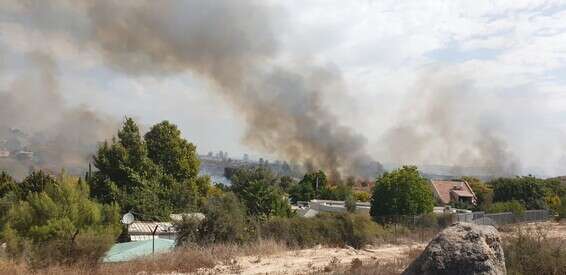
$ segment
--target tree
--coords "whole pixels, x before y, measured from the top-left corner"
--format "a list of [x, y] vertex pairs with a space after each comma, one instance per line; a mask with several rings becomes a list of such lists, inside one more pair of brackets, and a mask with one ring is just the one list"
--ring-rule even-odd
[[298, 201], [309, 201], [313, 199], [320, 199], [325, 197], [331, 193], [327, 189], [327, 178], [324, 172], [319, 170], [319, 171], [313, 173], [305, 174], [299, 183], [293, 186], [289, 191], [289, 195], [292, 201], [296, 203]]
[[482, 211], [484, 211], [490, 207], [493, 201], [493, 189], [488, 185], [482, 182], [478, 178], [472, 177], [463, 177], [462, 180], [466, 181], [470, 186], [475, 194], [477, 198], [477, 202], [476, 209]]
[[434, 201], [431, 190], [426, 179], [419, 174], [416, 166], [403, 166], [402, 168], [389, 172], [385, 173], [376, 179], [376, 183], [373, 190], [370, 213], [374, 219], [380, 219], [387, 216], [406, 215], [417, 215], [432, 212], [434, 204]]
[[97, 262], [112, 244], [120, 231], [121, 227], [119, 223], [119, 209], [117, 205], [102, 205], [90, 200], [88, 186], [76, 178], [66, 176], [58, 180], [56, 184], [49, 184], [37, 192], [29, 192], [26, 197], [15, 202], [9, 210], [6, 216], [6, 225], [3, 231], [3, 237], [7, 244], [7, 252], [13, 257], [28, 255], [34, 265], [42, 266], [53, 263], [65, 264], [88, 261]]
[[0, 198], [4, 197], [6, 194], [15, 190], [17, 186], [15, 181], [9, 174], [4, 171], [0, 171]]
[[547, 207], [545, 201], [545, 191], [544, 180], [536, 178], [532, 176], [525, 176], [527, 177], [505, 178], [500, 178], [493, 180], [487, 183], [494, 189], [494, 202], [504, 202], [514, 200], [516, 200], [523, 204], [528, 209], [543, 209]]
[[57, 185], [56, 179], [51, 176], [40, 170], [38, 171], [32, 171], [31, 174], [26, 177], [21, 183], [17, 185], [16, 192], [19, 199], [24, 199], [31, 193], [38, 193], [43, 192], [46, 188], [50, 186]]
[[277, 179], [268, 168], [261, 166], [260, 167], [244, 168], [240, 168], [235, 170], [231, 178], [232, 183], [230, 190], [234, 192], [245, 206], [249, 215], [262, 219], [274, 216], [283, 216], [288, 218], [292, 213], [289, 203], [281, 191], [276, 187]]
[[199, 171], [200, 161], [196, 152], [196, 147], [181, 137], [181, 133], [177, 126], [167, 121], [164, 121], [153, 126], [148, 133], [144, 136], [148, 152], [148, 156], [153, 162], [162, 167], [165, 172], [174, 177], [177, 181], [181, 182], [193, 179], [197, 177]]
[[127, 117], [118, 133], [118, 139], [103, 143], [99, 148], [94, 159], [94, 164], [97, 169], [89, 180], [92, 196], [101, 202], [108, 203], [116, 202], [126, 211], [135, 211], [143, 214], [145, 219], [156, 220], [168, 219], [170, 213], [194, 210], [202, 204], [210, 186], [209, 177], [198, 177], [199, 163], [194, 145], [181, 138], [180, 133], [176, 126], [165, 121], [153, 126], [142, 140], [137, 124], [132, 119]]

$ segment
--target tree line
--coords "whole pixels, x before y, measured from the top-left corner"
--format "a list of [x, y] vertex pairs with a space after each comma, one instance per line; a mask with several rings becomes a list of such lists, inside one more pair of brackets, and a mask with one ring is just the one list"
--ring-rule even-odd
[[[201, 212], [206, 215], [204, 221], [185, 220], [177, 225], [180, 232], [179, 243], [245, 242], [261, 237], [279, 238], [291, 245], [305, 246], [318, 242], [328, 242], [360, 246], [382, 229], [367, 216], [345, 214], [324, 215], [311, 219], [297, 217], [290, 204], [315, 199], [343, 200], [349, 212], [356, 212], [356, 201], [371, 201], [371, 219], [382, 222], [382, 217], [397, 215], [420, 215], [432, 212], [435, 202], [428, 182], [414, 166], [407, 166], [376, 176], [375, 185], [370, 193], [353, 190], [353, 180], [330, 183], [323, 171], [313, 171], [298, 179], [278, 175], [265, 166], [244, 167], [230, 172], [231, 186], [213, 185], [208, 177], [199, 175], [200, 164], [195, 145], [184, 139], [176, 125], [166, 121], [154, 125], [143, 136], [134, 119], [126, 118], [116, 136], [100, 145], [93, 157], [94, 171], [90, 171], [82, 177], [74, 177], [62, 173], [54, 177], [42, 171], [34, 171], [19, 183], [4, 172], [0, 172], [0, 241], [6, 243], [6, 251], [13, 259], [23, 259], [38, 266], [54, 262], [61, 264], [80, 262], [96, 263], [125, 229], [118, 221], [123, 213], [132, 212], [138, 220], [157, 221], [168, 220], [171, 213]], [[530, 176], [496, 179], [485, 183], [473, 178], [465, 178], [478, 196], [478, 206], [454, 205], [485, 211], [508, 211], [516, 208], [533, 209], [549, 208], [558, 213], [565, 213], [566, 187], [558, 180], [544, 180]]]

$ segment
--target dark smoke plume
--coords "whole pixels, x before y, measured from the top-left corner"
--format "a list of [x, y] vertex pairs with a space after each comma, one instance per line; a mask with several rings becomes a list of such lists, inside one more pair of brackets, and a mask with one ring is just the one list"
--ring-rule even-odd
[[[0, 147], [11, 151], [11, 158], [0, 158], [0, 168], [9, 170], [15, 177], [24, 177], [28, 169], [40, 168], [55, 172], [63, 168], [75, 173], [86, 167], [91, 154], [96, 148], [97, 142], [111, 137], [117, 126], [116, 122], [104, 116], [94, 113], [83, 106], [75, 108], [68, 108], [58, 90], [57, 66], [49, 55], [38, 53], [30, 53], [26, 58], [29, 67], [24, 74], [19, 76], [8, 86], [8, 90], [0, 92]], [[33, 152], [33, 158], [18, 158], [17, 153], [22, 152]]]
[[497, 113], [489, 108], [502, 108], [507, 102], [499, 102], [494, 98], [487, 98], [479, 96], [473, 82], [467, 80], [457, 73], [448, 73], [436, 71], [429, 71], [418, 81], [413, 93], [407, 96], [394, 127], [387, 132], [382, 140], [388, 154], [392, 160], [400, 163], [431, 164], [441, 164], [454, 166], [452, 174], [466, 175], [472, 173], [495, 176], [506, 176], [518, 174], [520, 167], [519, 162], [509, 150], [509, 146], [501, 134], [502, 125], [497, 123], [497, 118], [487, 116], [491, 113]]
[[316, 167], [330, 172], [332, 177], [337, 178], [350, 175], [372, 177], [381, 170], [381, 165], [366, 154], [366, 139], [348, 127], [341, 125], [322, 102], [322, 94], [328, 89], [342, 86], [340, 73], [314, 62], [290, 60], [283, 61], [278, 52], [278, 42], [276, 38], [279, 26], [284, 25], [280, 18], [280, 11], [271, 4], [258, 0], [234, 1], [230, 0], [210, 1], [205, 0], [183, 1], [85, 1], [80, 4], [62, 1], [57, 2], [69, 10], [70, 5], [78, 18], [66, 18], [70, 22], [80, 25], [87, 18], [84, 26], [62, 26], [60, 20], [48, 18], [62, 12], [48, 4], [32, 1], [24, 6], [29, 15], [36, 15], [43, 24], [37, 27], [49, 32], [53, 29], [69, 33], [78, 45], [96, 49], [111, 68], [133, 75], [147, 75], [156, 76], [191, 72], [209, 80], [215, 85], [225, 99], [231, 103], [244, 117], [248, 127], [244, 139], [245, 143], [263, 151], [291, 160], [311, 163]]

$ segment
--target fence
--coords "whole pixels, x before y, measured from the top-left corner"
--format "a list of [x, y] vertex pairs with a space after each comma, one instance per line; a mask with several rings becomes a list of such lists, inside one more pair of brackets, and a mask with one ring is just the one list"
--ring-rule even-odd
[[470, 213], [442, 214], [437, 215], [433, 214], [428, 214], [417, 216], [393, 216], [381, 217], [376, 220], [380, 223], [389, 226], [392, 230], [395, 243], [399, 237], [407, 237], [406, 229], [413, 231], [413, 236], [409, 236], [416, 241], [426, 241], [446, 227], [456, 222], [465, 222], [483, 225], [490, 225], [497, 226], [516, 223], [529, 222], [541, 222], [549, 220], [553, 218], [552, 213], [548, 210], [528, 210], [519, 215], [510, 212], [498, 213], [474, 212]]
[[530, 222], [536, 222], [547, 221], [553, 217], [549, 210], [528, 210], [521, 214], [516, 214], [511, 212], [497, 213], [493, 213], [489, 214], [484, 212], [462, 213], [454, 214], [454, 222], [467, 222], [479, 224], [484, 225], [491, 225], [495, 226], [515, 223]]

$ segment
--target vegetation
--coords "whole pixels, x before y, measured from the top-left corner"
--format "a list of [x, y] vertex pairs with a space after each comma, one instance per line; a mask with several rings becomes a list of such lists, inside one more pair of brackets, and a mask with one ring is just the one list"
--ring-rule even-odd
[[201, 245], [208, 245], [216, 243], [236, 243], [241, 244], [250, 240], [252, 236], [246, 214], [245, 208], [233, 193], [225, 193], [221, 195], [210, 197], [202, 209], [205, 218], [202, 222], [191, 219], [185, 219], [176, 225], [180, 234], [178, 245], [185, 245], [193, 243]]
[[486, 211], [490, 207], [493, 202], [493, 190], [488, 184], [484, 183], [477, 178], [471, 177], [463, 177], [462, 179], [468, 183], [477, 197], [477, 204], [474, 210], [482, 211]]
[[56, 179], [40, 172], [34, 172], [13, 190], [5, 194], [3, 199], [12, 203], [3, 217], [3, 227], [2, 238], [7, 244], [6, 251], [13, 258], [18, 258], [25, 255], [33, 266], [44, 266], [55, 263], [62, 264], [68, 264], [80, 262], [96, 263], [112, 244], [119, 233], [121, 228], [119, 221], [119, 208], [115, 205], [102, 205], [93, 201], [89, 197], [89, 190], [87, 185], [79, 179], [63, 175]]
[[542, 209], [546, 208], [545, 197], [545, 184], [544, 180], [536, 178], [532, 176], [525, 176], [527, 177], [505, 178], [500, 178], [487, 183], [493, 188], [494, 192], [493, 202], [503, 202], [515, 200], [524, 205], [526, 209]]
[[504, 249], [506, 265], [508, 274], [547, 274], [554, 275], [563, 274], [566, 269], [566, 240], [549, 238], [546, 229], [541, 227], [527, 228], [518, 227], [518, 230], [512, 233], [510, 237], [504, 240]]
[[182, 212], [196, 209], [203, 201], [210, 187], [208, 177], [198, 177], [199, 163], [195, 146], [183, 139], [176, 126], [166, 121], [154, 125], [142, 140], [137, 124], [131, 118], [127, 118], [118, 134], [118, 139], [113, 139], [110, 143], [106, 142], [100, 147], [94, 158], [94, 163], [98, 171], [88, 178], [91, 189], [91, 195], [99, 201], [105, 203], [118, 203], [123, 210], [143, 213], [146, 219], [160, 220], [165, 219], [173, 212]]
[[338, 183], [332, 186], [328, 183], [326, 175], [323, 171], [319, 171], [311, 173], [305, 174], [301, 181], [289, 189], [289, 197], [294, 204], [298, 201], [309, 201], [313, 199], [332, 200], [354, 200], [354, 194], [352, 190], [352, 186], [350, 184]]
[[292, 218], [274, 218], [260, 226], [261, 238], [272, 239], [283, 242], [292, 247], [309, 247], [318, 244], [337, 246], [349, 245], [356, 248], [359, 248], [373, 241], [384, 233], [384, 229], [372, 221], [368, 216], [344, 213], [338, 214], [333, 214], [325, 213], [313, 218], [294, 217]]
[[384, 173], [383, 175], [377, 178], [372, 197], [370, 214], [374, 219], [379, 220], [392, 216], [403, 215], [417, 215], [432, 212], [434, 204], [434, 199], [426, 179], [420, 175], [416, 167], [412, 166], [403, 166], [402, 168], [389, 172]]
[[524, 214], [525, 208], [519, 201], [513, 200], [512, 201], [502, 202], [493, 203], [486, 211], [488, 213], [496, 213], [511, 212], [517, 216], [521, 216]]
[[277, 179], [270, 170], [261, 166], [259, 167], [237, 169], [231, 176], [232, 185], [227, 189], [234, 192], [246, 207], [248, 215], [261, 219], [266, 219], [273, 216], [287, 217], [293, 215], [290, 206], [285, 194], [277, 185]]

